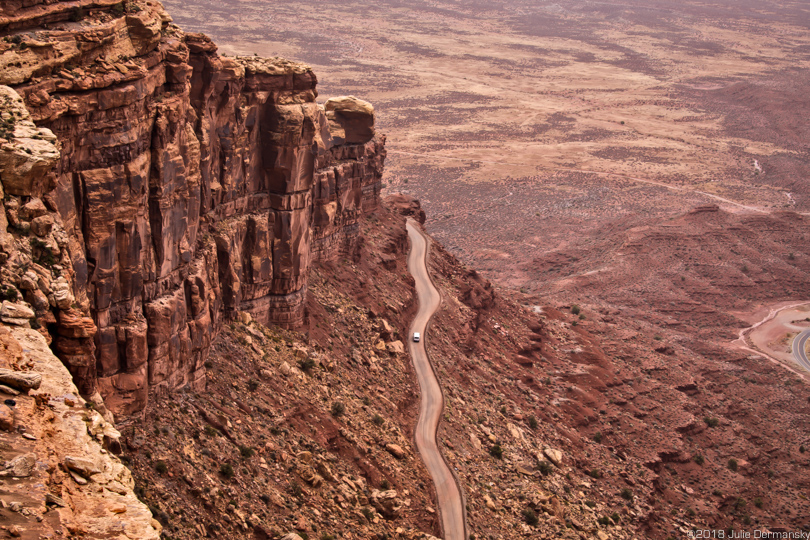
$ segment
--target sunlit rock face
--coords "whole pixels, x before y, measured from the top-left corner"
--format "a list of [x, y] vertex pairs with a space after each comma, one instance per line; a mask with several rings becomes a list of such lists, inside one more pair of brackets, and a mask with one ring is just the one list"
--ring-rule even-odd
[[[373, 106], [351, 96], [329, 101], [325, 109], [317, 104], [317, 78], [308, 66], [278, 58], [222, 57], [207, 36], [185, 33], [175, 26], [158, 1], [94, 2], [92, 8], [77, 8], [75, 2], [30, 2], [5, 3], [0, 9], [0, 27], [12, 35], [0, 45], [0, 84], [10, 85], [23, 99], [34, 130], [44, 128], [54, 135], [32, 139], [29, 144], [42, 148], [42, 159], [9, 181], [6, 190], [16, 208], [39, 196], [65, 242], [55, 248], [72, 301], [63, 308], [41, 300], [35, 312], [51, 336], [53, 349], [69, 368], [83, 394], [100, 391], [114, 413], [130, 414], [143, 409], [150, 391], [164, 392], [186, 386], [204, 388], [204, 364], [210, 344], [224, 319], [245, 310], [261, 323], [294, 326], [303, 322], [309, 264], [314, 260], [352, 251], [361, 215], [379, 204], [385, 139], [374, 134]], [[54, 147], [55, 155], [45, 155], [45, 144]]]

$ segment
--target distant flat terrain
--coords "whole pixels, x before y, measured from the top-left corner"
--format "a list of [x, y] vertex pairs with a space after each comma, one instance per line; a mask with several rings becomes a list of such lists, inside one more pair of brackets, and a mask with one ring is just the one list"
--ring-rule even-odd
[[[322, 96], [351, 93], [373, 101], [379, 113], [379, 129], [389, 135], [388, 184], [420, 196], [428, 211], [429, 229], [464, 257], [495, 269], [499, 257], [521, 255], [515, 248], [526, 238], [513, 238], [513, 221], [525, 222], [537, 230], [558, 230], [574, 223], [579, 231], [627, 213], [667, 214], [709, 201], [698, 189], [742, 204], [772, 208], [810, 208], [808, 159], [810, 99], [804, 89], [810, 87], [810, 10], [805, 2], [696, 1], [590, 2], [564, 0], [555, 3], [534, 1], [440, 2], [165, 0], [165, 4], [181, 26], [210, 34], [225, 54], [281, 55], [305, 61], [317, 69]], [[483, 220], [489, 229], [474, 249], [464, 240]], [[538, 249], [550, 249], [559, 242], [545, 234], [529, 238]], [[522, 186], [520, 203], [509, 195], [516, 180]], [[640, 179], [670, 185], [672, 190]]]
[[[810, 10], [806, 2], [717, 0], [713, 2], [648, 0], [621, 2], [497, 0], [484, 2], [371, 1], [165, 0], [177, 23], [215, 38], [223, 54], [282, 55], [310, 63], [319, 75], [321, 97], [351, 93], [375, 103], [379, 130], [388, 134], [387, 182], [390, 189], [410, 192], [421, 199], [428, 215], [428, 230], [463, 260], [505, 285], [543, 295], [576, 292], [585, 275], [589, 298], [624, 306], [649, 293], [653, 302], [685, 301], [680, 291], [662, 297], [659, 291], [682, 279], [690, 303], [710, 302], [703, 292], [710, 286], [722, 301], [725, 289], [700, 265], [732, 264], [734, 272], [720, 273], [729, 284], [740, 285], [742, 266], [770, 274], [770, 278], [745, 277], [766, 286], [808, 263], [804, 220], [751, 223], [776, 211], [810, 211], [810, 68]], [[668, 227], [667, 220], [709, 203], [741, 218], [695, 218], [682, 227]], [[805, 282], [794, 279], [786, 290], [742, 295], [748, 303], [787, 297]], [[746, 256], [766, 248], [769, 259], [746, 264], [739, 246], [751, 245], [750, 234], [761, 234]], [[706, 248], [703, 234], [730, 227], [747, 237], [730, 236]], [[676, 267], [683, 262], [669, 245], [695, 246], [692, 266]], [[642, 252], [621, 249], [633, 237]], [[651, 244], [661, 256], [643, 252]], [[783, 262], [771, 269], [774, 254]], [[639, 280], [650, 282], [639, 292]]]
[[[794, 496], [808, 487], [805, 445], [810, 406], [806, 373], [773, 363], [752, 348], [786, 357], [793, 328], [781, 329], [741, 350], [738, 335], [777, 307], [810, 302], [810, 36], [810, 8], [806, 1], [739, 0], [627, 1], [372, 1], [164, 0], [168, 9], [183, 28], [209, 33], [224, 54], [280, 55], [311, 63], [320, 78], [320, 99], [351, 93], [375, 103], [379, 130], [388, 135], [387, 189], [412, 193], [422, 201], [438, 261], [443, 247], [496, 283], [526, 293], [498, 292], [533, 307], [539, 321], [526, 352], [536, 351], [535, 366], [517, 360], [493, 378], [499, 389], [467, 397], [473, 362], [492, 360], [473, 351], [435, 353], [434, 359], [468, 402], [487, 400], [518, 379], [536, 391], [550, 424], [569, 421], [571, 440], [604, 434], [611, 453], [632, 455], [656, 472], [654, 510], [638, 527], [642, 537], [664, 540], [694, 518], [716, 530], [779, 527], [809, 530], [807, 501]], [[504, 535], [499, 516], [479, 507], [487, 463], [462, 459], [468, 439], [466, 422], [454, 440], [452, 422], [444, 422], [439, 436], [450, 441], [473, 508], [469, 522], [478, 537]], [[448, 313], [457, 307], [449, 300], [438, 313], [433, 328], [450, 338], [432, 342], [438, 348], [461, 345]], [[600, 463], [587, 440], [577, 465], [586, 470]], [[519, 334], [510, 321], [490, 312], [483, 324]], [[554, 398], [552, 381], [565, 381], [565, 399]], [[590, 331], [595, 338], [584, 350], [576, 343]]]

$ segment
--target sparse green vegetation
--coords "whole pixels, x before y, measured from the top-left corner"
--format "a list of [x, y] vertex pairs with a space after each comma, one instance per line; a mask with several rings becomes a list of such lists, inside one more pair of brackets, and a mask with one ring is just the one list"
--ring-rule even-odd
[[709, 427], [713, 428], [718, 426], [719, 424], [719, 419], [715, 417], [711, 417], [707, 416], [705, 418], [704, 416], [704, 421], [708, 427]]
[[575, 304], [573, 306], [572, 304], [571, 310], [572, 314], [577, 315], [579, 315], [581, 312], [581, 307]]
[[601, 443], [603, 436], [601, 432], [598, 432], [594, 434], [592, 438], [594, 442], [599, 443]]
[[243, 445], [239, 445], [239, 450], [241, 455], [243, 459], [248, 459], [252, 457], [255, 453], [255, 450], [251, 447]]
[[763, 506], [763, 501], [761, 497], [755, 497], [753, 501], [753, 502], [756, 507], [761, 509]]
[[528, 508], [523, 511], [523, 516], [524, 520], [527, 524], [531, 526], [535, 526], [539, 523], [539, 519], [535, 511], [530, 508]]
[[541, 461], [539, 465], [539, 471], [545, 476], [550, 475], [553, 470], [552, 466], [551, 465], [548, 461]]
[[292, 493], [294, 497], [299, 498], [301, 498], [303, 494], [303, 491], [300, 485], [294, 480], [292, 480], [289, 484], [291, 493]]
[[705, 461], [704, 457], [700, 454], [698, 454], [693, 457], [693, 461], [697, 464], [702, 466], [704, 463]]
[[234, 477], [235, 473], [233, 466], [229, 463], [225, 463], [220, 466], [219, 471], [221, 475], [227, 479], [230, 479]]
[[315, 363], [314, 359], [307, 357], [299, 361], [299, 367], [303, 372], [308, 373], [315, 367]]
[[342, 416], [345, 412], [345, 406], [340, 402], [337, 401], [332, 403], [331, 409], [331, 413], [335, 418]]
[[729, 470], [733, 471], [737, 471], [738, 469], [738, 463], [736, 459], [732, 458], [731, 457], [728, 461], [727, 465]]
[[154, 469], [160, 474], [162, 475], [168, 472], [168, 467], [164, 460], [158, 460], [154, 465]]
[[632, 501], [633, 500], [633, 496], [632, 491], [628, 488], [623, 488], [620, 493], [620, 496], [624, 499], [628, 501]]
[[0, 298], [14, 302], [16, 302], [19, 296], [17, 291], [14, 287], [4, 288], [0, 289]]
[[496, 443], [495, 445], [490, 448], [490, 454], [494, 457], [498, 459], [502, 459], [503, 454], [503, 450], [501, 446], [500, 445]]
[[529, 427], [533, 430], [537, 429], [538, 425], [538, 421], [534, 415], [530, 415], [528, 419], [528, 423]]
[[375, 414], [372, 418], [372, 422], [376, 425], [378, 426], [382, 426], [384, 422], [384, 420], [379, 414]]

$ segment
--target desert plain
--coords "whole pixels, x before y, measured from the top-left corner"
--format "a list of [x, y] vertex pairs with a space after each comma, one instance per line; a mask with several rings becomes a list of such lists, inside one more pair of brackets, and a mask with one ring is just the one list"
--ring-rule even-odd
[[386, 189], [416, 195], [427, 212], [427, 229], [463, 261], [499, 283], [540, 299], [557, 298], [621, 308], [630, 316], [650, 316], [669, 327], [673, 317], [698, 332], [723, 326], [722, 341], [747, 324], [727, 311], [751, 312], [781, 300], [802, 300], [808, 289], [807, 213], [810, 209], [808, 99], [806, 89], [810, 83], [810, 10], [804, 2], [742, 1], [531, 2], [518, 0], [478, 2], [347, 2], [167, 0], [166, 5], [179, 25], [214, 37], [223, 54], [279, 55], [310, 63], [318, 75], [321, 96], [353, 94], [375, 103], [378, 130], [387, 134]]
[[[639, 456], [656, 475], [653, 511], [643, 529], [650, 538], [673, 538], [672, 522], [685, 523], [696, 514], [717, 527], [781, 526], [791, 531], [807, 525], [808, 374], [789, 359], [790, 325], [806, 307], [786, 312], [740, 341], [740, 335], [778, 308], [810, 302], [810, 180], [810, 69], [810, 5], [795, 1], [526, 1], [304, 1], [164, 0], [168, 10], [182, 27], [210, 35], [225, 55], [284, 56], [309, 63], [318, 75], [321, 98], [349, 93], [375, 104], [378, 131], [387, 134], [386, 190], [417, 196], [427, 215], [426, 228], [445, 249], [539, 314], [549, 313], [575, 336], [587, 332], [599, 343], [586, 351], [550, 346], [502, 375], [537, 387], [540, 379], [523, 369], [532, 363], [552, 380], [564, 380], [575, 399], [548, 401], [581, 436], [606, 436], [613, 454]], [[609, 369], [627, 392], [590, 377], [593, 365], [573, 374], [554, 355]], [[455, 386], [465, 386], [464, 360], [436, 359]], [[478, 473], [462, 465], [461, 475], [473, 486]], [[484, 522], [475, 509], [472, 523]]]

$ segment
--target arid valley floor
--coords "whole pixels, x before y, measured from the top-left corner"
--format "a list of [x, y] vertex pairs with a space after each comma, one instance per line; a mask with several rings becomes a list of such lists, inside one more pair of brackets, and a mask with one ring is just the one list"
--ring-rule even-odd
[[[569, 287], [571, 278], [598, 273], [611, 275], [617, 253], [602, 241], [623, 245], [629, 236], [646, 247], [647, 230], [702, 205], [716, 204], [734, 221], [810, 210], [807, 113], [810, 11], [800, 2], [578, 2], [540, 3], [516, 1], [468, 2], [217, 2], [206, 0], [167, 0], [166, 5], [180, 25], [212, 35], [223, 54], [279, 55], [304, 61], [316, 67], [322, 95], [355, 94], [376, 104], [379, 129], [388, 135], [387, 182], [390, 190], [412, 193], [420, 199], [428, 215], [427, 229], [464, 261], [505, 285], [542, 296]], [[772, 241], [784, 244], [784, 255], [807, 253], [801, 224], [791, 233], [777, 232]], [[713, 227], [699, 220], [690, 227], [676, 227], [671, 244], [706, 234]], [[656, 287], [673, 265], [649, 266], [631, 265]], [[738, 268], [754, 252], [730, 258], [710, 252], [700, 255]]]
[[93, 0], [14, 0], [0, 3], [0, 344], [0, 416], [0, 538], [119, 537], [182, 540], [451, 540], [682, 540], [698, 529], [709, 539], [767, 531], [810, 535], [810, 374], [794, 362], [793, 337], [807, 340], [810, 317], [810, 11], [806, 0], [556, 0], [321, 0], [163, 0]]
[[[349, 2], [166, 0], [177, 24], [212, 35], [223, 54], [279, 55], [302, 60], [317, 68], [322, 95], [353, 94], [375, 103], [379, 130], [388, 135], [387, 190], [418, 197], [427, 214], [426, 229], [454, 255], [500, 286], [521, 292], [524, 305], [582, 306], [587, 316], [573, 322], [600, 336], [612, 366], [644, 373], [646, 405], [668, 417], [659, 421], [691, 439], [705, 437], [703, 428], [676, 416], [710, 417], [719, 410], [735, 427], [698, 445], [718, 449], [714, 460], [722, 470], [729, 455], [740, 452], [760, 468], [745, 481], [755, 491], [769, 485], [775, 473], [765, 463], [775, 456], [759, 432], [767, 425], [772, 438], [788, 432], [797, 445], [808, 440], [807, 374], [794, 367], [785, 351], [792, 333], [770, 327], [783, 352], [768, 359], [750, 339], [735, 342], [741, 331], [763, 319], [772, 308], [810, 300], [810, 250], [808, 246], [810, 199], [810, 96], [810, 9], [802, 2], [591, 1]], [[679, 474], [705, 479], [720, 473], [685, 464], [674, 449], [664, 460], [674, 482]], [[747, 512], [778, 521], [792, 515], [788, 506], [755, 511], [749, 503]], [[693, 503], [662, 487], [662, 497], [691, 515]], [[684, 403], [660, 401], [659, 388], [675, 388], [688, 396]], [[807, 474], [792, 487], [808, 492]], [[734, 499], [717, 506], [734, 514]], [[631, 427], [617, 427], [626, 437], [634, 437]]]

